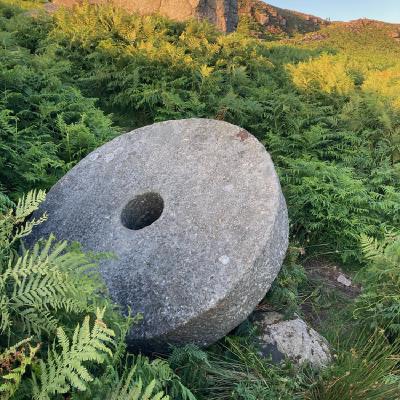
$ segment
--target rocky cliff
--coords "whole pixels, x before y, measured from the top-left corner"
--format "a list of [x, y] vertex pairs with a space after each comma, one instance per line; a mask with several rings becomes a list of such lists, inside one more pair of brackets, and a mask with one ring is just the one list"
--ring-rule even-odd
[[[216, 25], [219, 29], [225, 32], [231, 32], [235, 30], [241, 17], [247, 20], [257, 28], [258, 33], [285, 34], [291, 35], [298, 32], [303, 33], [315, 31], [328, 22], [320, 18], [292, 11], [281, 9], [265, 3], [259, 0], [88, 0], [93, 3], [98, 3], [110, 1], [132, 12], [137, 12], [143, 15], [158, 13], [175, 20], [182, 21], [192, 18], [205, 19]], [[52, 3], [55, 7], [60, 6], [70, 6], [82, 0], [53, 0]]]
[[296, 33], [306, 33], [319, 30], [322, 26], [330, 24], [328, 20], [294, 11], [282, 9], [271, 5], [259, 0], [238, 0], [238, 13], [240, 18], [246, 18], [251, 22], [256, 24], [259, 33], [265, 32], [275, 34], [292, 35]]
[[[221, 30], [225, 32], [231, 32], [236, 29], [238, 22], [238, 0], [89, 0], [90, 3], [100, 3], [111, 2], [129, 11], [139, 13], [143, 15], [148, 15], [157, 13], [178, 21], [183, 21], [191, 18], [206, 19], [217, 26]], [[70, 7], [82, 0], [52, 0], [53, 7], [64, 6]]]

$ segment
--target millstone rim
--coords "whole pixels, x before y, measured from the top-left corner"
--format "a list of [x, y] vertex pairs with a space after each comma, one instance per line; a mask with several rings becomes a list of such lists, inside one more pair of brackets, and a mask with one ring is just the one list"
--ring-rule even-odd
[[[145, 348], [165, 347], [167, 343], [180, 343], [193, 342], [203, 345], [211, 344], [244, 320], [265, 294], [278, 273], [287, 245], [287, 210], [272, 162], [262, 145], [245, 130], [221, 121], [193, 119], [159, 123], [122, 135], [91, 153], [52, 188], [42, 208], [48, 211], [50, 220], [36, 231], [36, 236], [55, 231], [57, 238], [80, 241], [85, 249], [93, 251], [114, 251], [120, 260], [101, 263], [101, 271], [113, 299], [124, 307], [131, 306], [134, 312], [144, 312], [144, 322], [132, 330], [129, 336], [129, 344]], [[137, 230], [129, 229], [121, 223], [121, 216], [129, 201], [146, 193], [156, 193], [163, 201], [163, 210], [152, 223]]]

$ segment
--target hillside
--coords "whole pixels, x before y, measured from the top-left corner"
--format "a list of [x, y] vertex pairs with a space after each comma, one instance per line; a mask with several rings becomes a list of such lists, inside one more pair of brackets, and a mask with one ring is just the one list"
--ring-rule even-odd
[[261, 36], [266, 33], [274, 35], [287, 36], [291, 36], [297, 33], [305, 33], [317, 31], [322, 27], [329, 25], [329, 21], [323, 19], [315, 16], [302, 13], [295, 11], [279, 8], [259, 0], [239, 0], [239, 14], [240, 18], [245, 19], [256, 24], [256, 30], [259, 36]]
[[299, 36], [289, 42], [304, 48], [315, 49], [332, 49], [365, 63], [365, 66], [378, 64], [382, 67], [387, 67], [397, 63], [400, 58], [400, 24], [393, 24], [367, 19], [360, 19], [355, 21], [345, 22], [336, 22], [322, 28], [317, 32], [310, 33], [303, 36]]
[[[283, 10], [255, 0], [111, 0], [103, 4], [76, 4], [76, 0], [56, 0], [43, 6], [42, 0], [0, 0], [0, 400], [309, 400], [400, 399], [400, 26], [367, 20], [334, 23], [292, 11]], [[271, 288], [263, 288], [264, 297], [250, 316], [241, 324], [207, 348], [195, 346], [182, 329], [186, 346], [163, 349], [149, 357], [126, 345], [132, 326], [146, 332], [153, 315], [162, 315], [165, 322], [156, 322], [162, 336], [194, 298], [200, 301], [189, 308], [203, 314], [206, 324], [190, 324], [196, 334], [202, 329], [212, 333], [220, 328], [207, 325], [212, 315], [199, 306], [216, 281], [221, 288], [228, 285], [240, 295], [210, 303], [223, 311], [226, 304], [238, 307], [248, 299], [251, 287], [260, 287], [265, 252], [255, 246], [269, 229], [255, 224], [265, 218], [277, 222], [273, 210], [257, 211], [268, 203], [254, 194], [255, 203], [242, 194], [254, 186], [254, 173], [265, 173], [265, 165], [245, 153], [252, 143], [271, 160], [280, 185], [259, 182], [263, 191], [277, 194], [281, 186], [288, 210], [289, 249]], [[194, 135], [191, 150], [182, 147], [187, 129], [175, 128], [181, 119], [207, 119], [238, 126], [228, 140], [210, 125]], [[333, 356], [325, 369], [302, 362], [304, 354], [316, 355], [316, 333]], [[82, 200], [69, 202], [53, 196], [54, 212], [36, 211], [54, 184]], [[217, 246], [209, 262], [203, 258], [192, 272], [181, 274], [197, 253], [180, 251], [189, 237], [202, 255]], [[33, 232], [51, 220], [58, 215], [53, 234], [37, 241]], [[177, 203], [185, 209], [206, 210], [207, 218], [199, 221], [173, 209]], [[187, 182], [197, 188], [192, 192], [170, 173], [178, 159]], [[145, 126], [161, 122], [163, 144], [148, 137]], [[133, 240], [122, 246], [128, 262], [123, 268], [110, 266], [122, 260], [113, 247], [127, 237]], [[92, 233], [102, 234], [100, 255], [83, 241]], [[125, 274], [109, 282], [100, 274], [107, 265]], [[159, 224], [184, 231], [182, 240], [158, 230]], [[148, 204], [149, 194], [152, 201], [136, 215], [145, 217], [146, 226], [132, 225], [139, 204]], [[109, 295], [114, 287], [120, 288], [128, 307]], [[216, 196], [199, 186], [203, 181], [216, 184]], [[246, 272], [244, 265], [256, 257], [256, 274]], [[238, 28], [229, 34], [226, 23], [237, 18]], [[154, 310], [140, 307], [142, 299], [154, 301]], [[141, 134], [129, 134], [129, 143], [120, 141], [124, 134], [138, 128]], [[179, 307], [164, 307], [172, 296], [180, 301]], [[71, 235], [58, 236], [57, 229], [68, 225]], [[232, 274], [248, 279], [248, 284], [235, 284]], [[142, 14], [115, 4], [125, 5], [140, 5]], [[225, 323], [238, 313], [219, 312]], [[71, 171], [82, 179], [71, 187]], [[163, 173], [168, 176], [166, 192], [160, 184]], [[81, 174], [83, 166], [91, 166], [91, 175]], [[176, 195], [166, 195], [174, 185], [180, 188]], [[116, 161], [129, 163], [129, 170], [115, 165]], [[273, 344], [278, 340], [285, 343], [285, 352]], [[241, 238], [237, 245], [231, 240], [232, 232]], [[143, 152], [143, 141], [155, 144]], [[267, 247], [279, 249], [273, 237]], [[241, 169], [231, 165], [231, 160], [240, 160]], [[233, 208], [224, 200], [237, 199]], [[171, 255], [186, 255], [175, 262]], [[135, 275], [138, 268], [149, 276]], [[217, 157], [214, 146], [224, 150]], [[210, 150], [212, 161], [202, 155]], [[251, 143], [248, 131], [258, 140]], [[137, 184], [150, 177], [150, 184]], [[81, 212], [90, 205], [94, 212]], [[77, 228], [88, 217], [83, 230]], [[212, 245], [201, 245], [206, 237]], [[239, 153], [231, 153], [233, 144]]]
[[[315, 31], [330, 23], [318, 17], [276, 7], [259, 0], [215, 0], [211, 1], [203, 0], [149, 0], [145, 2], [141, 0], [112, 0], [111, 2], [130, 12], [134, 12], [144, 15], [159, 14], [178, 21], [184, 21], [191, 18], [200, 19], [206, 19], [214, 24], [221, 30], [225, 32], [230, 32], [235, 30], [240, 20], [246, 20], [253, 24], [254, 31], [260, 35], [271, 34], [284, 36]], [[52, 10], [61, 6], [70, 7], [80, 2], [80, 0], [53, 0], [46, 6]], [[90, 0], [89, 3], [106, 3], [110, 0]]]

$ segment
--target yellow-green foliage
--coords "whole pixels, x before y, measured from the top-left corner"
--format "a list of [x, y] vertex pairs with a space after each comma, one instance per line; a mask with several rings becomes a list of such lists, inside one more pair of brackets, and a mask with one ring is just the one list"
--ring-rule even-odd
[[342, 55], [346, 55], [350, 59], [368, 69], [378, 68], [383, 69], [389, 68], [397, 64], [400, 56], [400, 46], [398, 41], [390, 36], [399, 28], [394, 25], [365, 20], [360, 20], [349, 23], [335, 23], [322, 29], [316, 33], [311, 33], [303, 37], [290, 41], [303, 48], [322, 49], [329, 49]]
[[1, 0], [1, 3], [5, 5], [13, 6], [26, 10], [31, 10], [35, 9], [36, 10], [42, 6], [42, 5], [48, 1], [44, 0], [42, 1], [40, 0]]
[[[395, 107], [400, 107], [400, 98], [399, 94], [400, 82], [400, 66], [398, 61], [400, 57], [400, 44], [394, 37], [399, 27], [390, 24], [386, 24], [374, 21], [361, 20], [348, 23], [335, 23], [327, 27], [322, 28], [318, 33], [312, 33], [304, 37], [287, 42], [303, 48], [316, 49], [330, 52], [332, 61], [331, 68], [332, 73], [336, 75], [341, 84], [346, 88], [349, 82], [348, 78], [355, 81], [356, 85], [360, 85], [365, 92], [372, 92], [389, 98]], [[319, 82], [320, 77], [312, 79], [303, 65], [297, 72], [295, 83], [304, 88], [310, 84], [309, 80]], [[309, 67], [315, 66], [315, 75], [320, 67], [318, 62], [314, 59]], [[324, 71], [328, 80], [331, 73]], [[336, 86], [327, 84], [327, 88]], [[299, 77], [300, 69], [304, 72]], [[328, 92], [322, 88], [321, 90]]]
[[369, 71], [366, 75], [364, 82], [362, 86], [362, 90], [366, 92], [371, 92], [390, 99], [395, 107], [400, 109], [400, 65], [396, 66], [386, 70], [375, 70]]
[[137, 367], [135, 364], [125, 375], [120, 381], [118, 385], [109, 393], [108, 400], [172, 400], [168, 395], [164, 395], [164, 393], [160, 392], [153, 396], [152, 395], [155, 389], [156, 383], [157, 383], [154, 378], [147, 387], [143, 388], [143, 384], [140, 379], [137, 383], [133, 383], [135, 375], [137, 372]]
[[301, 89], [312, 92], [321, 92], [331, 94], [345, 95], [354, 90], [354, 83], [347, 70], [347, 67], [345, 61], [339, 57], [327, 54], [324, 54], [319, 57], [305, 62], [301, 62], [295, 65], [288, 65], [287, 67], [292, 77], [294, 84]]
[[[126, 58], [146, 59], [148, 63], [156, 62], [166, 66], [171, 69], [178, 69], [187, 74], [198, 73], [204, 77], [209, 77], [215, 70], [224, 68], [228, 65], [233, 68], [250, 62], [257, 63], [264, 63], [265, 67], [272, 65], [260, 50], [266, 47], [256, 39], [238, 34], [226, 35], [220, 35], [214, 27], [204, 22], [200, 23], [193, 21], [179, 27], [181, 31], [179, 35], [173, 35], [175, 28], [171, 22], [161, 17], [132, 15], [119, 8], [109, 4], [98, 7], [86, 3], [74, 7], [73, 12], [61, 10], [54, 15], [55, 27], [51, 34], [54, 38], [67, 40], [70, 46], [80, 46], [84, 49], [99, 52], [98, 57], [108, 57], [113, 55]], [[208, 64], [217, 64], [207, 69]], [[202, 73], [207, 70], [206, 76]]]
[[105, 310], [98, 309], [96, 313], [96, 319], [92, 328], [89, 324], [90, 320], [89, 316], [85, 317], [81, 327], [79, 324], [75, 328], [71, 342], [70, 340], [62, 327], [57, 328], [57, 347], [55, 342], [48, 352], [47, 361], [39, 360], [39, 379], [33, 373], [33, 398], [36, 400], [50, 400], [50, 395], [68, 393], [72, 387], [85, 392], [87, 384], [93, 380], [88, 370], [84, 364], [86, 362], [103, 363], [107, 360], [106, 355], [112, 356], [112, 352], [110, 348], [112, 346], [115, 333], [106, 326], [103, 320]]

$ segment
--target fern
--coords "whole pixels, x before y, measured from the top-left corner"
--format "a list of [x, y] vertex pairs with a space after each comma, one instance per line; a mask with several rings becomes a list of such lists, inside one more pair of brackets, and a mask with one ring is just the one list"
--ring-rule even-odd
[[[4, 400], [10, 399], [17, 391], [21, 383], [22, 378], [26, 371], [26, 368], [33, 363], [35, 356], [39, 349], [39, 345], [32, 347], [30, 344], [32, 338], [28, 338], [5, 350], [0, 356], [0, 398]], [[13, 366], [16, 362], [19, 366]], [[26, 355], [26, 351], [30, 352]]]
[[3, 256], [0, 260], [0, 332], [11, 331], [12, 327], [15, 335], [18, 331], [33, 332], [40, 335], [42, 331], [47, 332], [55, 331], [62, 313], [85, 313], [94, 311], [91, 304], [94, 294], [102, 287], [92, 257], [77, 250], [70, 249], [65, 241], [56, 243], [53, 236], [34, 245], [32, 249], [23, 250], [21, 254], [16, 253], [13, 248], [17, 241], [29, 234], [35, 225], [42, 223], [46, 216], [25, 222], [25, 219], [35, 211], [46, 196], [43, 191], [32, 191], [19, 200], [14, 210], [8, 211], [0, 217], [0, 249]]
[[0, 212], [4, 212], [7, 208], [12, 208], [14, 205], [14, 203], [10, 200], [8, 196], [1, 192], [1, 186], [0, 189]]
[[292, 316], [296, 313], [301, 314], [300, 305], [301, 299], [302, 301], [299, 288], [307, 282], [307, 275], [302, 265], [298, 261], [299, 257], [305, 250], [299, 247], [290, 246], [287, 253], [285, 260], [279, 273], [276, 279], [273, 283], [266, 297], [267, 302], [273, 306], [275, 310], [279, 310], [287, 316]]
[[369, 262], [367, 266], [359, 272], [359, 277], [363, 286], [363, 293], [357, 298], [354, 316], [358, 319], [374, 327], [380, 327], [386, 329], [392, 334], [398, 335], [400, 332], [400, 235], [394, 232], [388, 232], [383, 240], [379, 240], [363, 235], [360, 240], [362, 248], [366, 258]]
[[91, 311], [89, 303], [89, 297], [93, 292], [93, 287], [81, 285], [89, 279], [84, 276], [85, 271], [93, 268], [93, 263], [85, 254], [77, 252], [66, 252], [67, 242], [54, 243], [54, 237], [50, 237], [46, 242], [35, 244], [32, 250], [28, 250], [21, 256], [10, 257], [9, 263], [0, 277], [0, 308], [5, 311], [0, 324], [1, 332], [11, 328], [14, 319], [14, 325], [18, 320], [23, 323], [28, 332], [32, 330], [39, 334], [42, 329], [47, 332], [55, 329], [57, 325], [57, 320], [54, 313], [61, 310], [66, 312], [77, 313]]
[[132, 362], [136, 367], [137, 375], [146, 383], [157, 381], [157, 390], [161, 390], [161, 388], [168, 388], [168, 392], [172, 399], [189, 400], [197, 400], [189, 388], [182, 384], [182, 383], [167, 361], [162, 359], [157, 359], [157, 358], [150, 362], [148, 358], [141, 355], [132, 358]]
[[[35, 400], [46, 400], [65, 393], [80, 400], [97, 398], [102, 400], [108, 391], [108, 398], [140, 400], [167, 400], [171, 398], [185, 400], [195, 400], [193, 394], [186, 388], [164, 360], [149, 361], [145, 356], [129, 357], [130, 363], [123, 364], [122, 359], [127, 357], [125, 339], [132, 324], [140, 321], [141, 315], [123, 318], [117, 307], [108, 307], [107, 318], [113, 329], [108, 328], [103, 321], [105, 308], [100, 309], [95, 305], [110, 303], [99, 291], [103, 287], [95, 266], [99, 256], [83, 253], [77, 245], [69, 246], [67, 242], [56, 242], [53, 236], [42, 240], [29, 249], [16, 250], [19, 243], [32, 229], [34, 225], [43, 221], [45, 217], [25, 221], [38, 207], [45, 197], [42, 191], [33, 191], [24, 196], [13, 209], [4, 212], [0, 217], [1, 226], [0, 291], [0, 332], [8, 334], [1, 337], [11, 342], [29, 334], [36, 335], [5, 350], [0, 359], [0, 369], [3, 362], [6, 367], [0, 381], [0, 396], [7, 398], [29, 392]], [[96, 310], [96, 319], [91, 329], [89, 315], [71, 331], [74, 318], [78, 319], [83, 314], [90, 314]], [[44, 345], [41, 352], [38, 343], [41, 338], [54, 342], [47, 350]], [[20, 355], [18, 361], [12, 358], [17, 348]], [[31, 375], [30, 382], [26, 377], [22, 388], [20, 388], [24, 375]], [[90, 371], [97, 365], [95, 377]], [[14, 360], [14, 365], [8, 360]], [[107, 365], [102, 369], [101, 364]]]
[[14, 209], [13, 210], [12, 203], [8, 203], [11, 207], [0, 215], [0, 263], [1, 261], [1, 257], [7, 256], [16, 242], [30, 233], [35, 226], [40, 224], [47, 219], [47, 215], [44, 214], [36, 219], [35, 217], [26, 222], [26, 218], [39, 208], [40, 203], [44, 201], [46, 195], [44, 191], [40, 190], [33, 190], [20, 198]]
[[126, 372], [124, 377], [121, 379], [116, 388], [113, 388], [111, 392], [107, 398], [110, 400], [170, 400], [170, 396], [164, 396], [164, 392], [159, 392], [153, 396], [151, 395], [154, 391], [156, 383], [155, 379], [151, 381], [147, 387], [145, 387], [143, 393], [142, 390], [143, 384], [141, 379], [136, 383], [132, 380], [135, 376], [137, 368], [135, 364], [131, 369]]
[[96, 315], [96, 320], [91, 330], [89, 325], [90, 319], [88, 315], [83, 322], [81, 327], [79, 324], [75, 329], [72, 340], [69, 340], [64, 330], [60, 326], [57, 330], [57, 338], [58, 346], [54, 343], [48, 354], [47, 362], [39, 360], [40, 371], [39, 376], [33, 375], [33, 398], [36, 400], [46, 400], [50, 399], [50, 395], [66, 393], [73, 388], [83, 391], [86, 390], [86, 385], [93, 380], [93, 379], [84, 363], [89, 362], [101, 364], [106, 361], [106, 355], [111, 356], [112, 354], [110, 347], [113, 341], [114, 332], [107, 327], [102, 320], [105, 310], [98, 309]]
[[16, 222], [22, 222], [31, 214], [38, 209], [39, 205], [44, 201], [46, 196], [44, 191], [40, 190], [33, 190], [28, 192], [26, 196], [21, 197], [18, 201], [15, 211]]
[[380, 241], [375, 238], [369, 237], [365, 235], [361, 235], [360, 240], [361, 247], [363, 251], [365, 258], [375, 264], [379, 264], [381, 272], [383, 272], [389, 268], [393, 268], [400, 265], [400, 255], [398, 251], [398, 243], [400, 240], [400, 236], [394, 232], [387, 232], [384, 239]]

